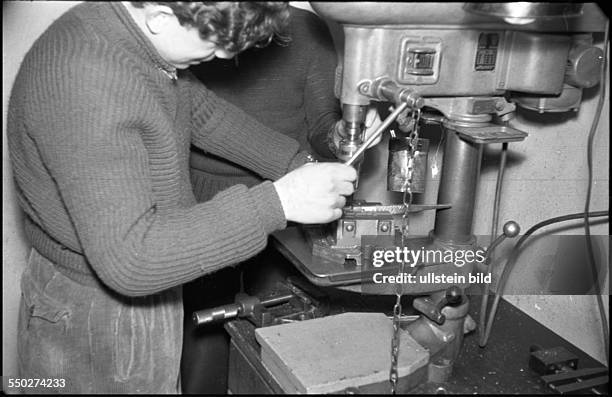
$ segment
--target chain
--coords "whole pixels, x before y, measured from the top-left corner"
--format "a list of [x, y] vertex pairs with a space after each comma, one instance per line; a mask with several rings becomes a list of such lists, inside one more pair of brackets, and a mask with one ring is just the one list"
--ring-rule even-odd
[[[415, 152], [418, 151], [418, 126], [420, 119], [421, 113], [420, 109], [414, 110], [413, 108], [412, 117], [414, 121], [413, 128], [410, 135], [410, 142], [408, 160], [408, 171], [403, 190], [403, 199], [404, 211], [402, 216], [401, 233], [401, 242], [402, 248], [406, 247], [406, 239], [408, 235], [408, 226], [409, 228], [408, 216], [413, 199], [413, 194], [411, 189], [412, 183], [413, 169]], [[398, 362], [400, 342], [400, 328], [402, 312], [401, 298], [403, 294], [403, 283], [399, 282], [396, 285], [396, 301], [393, 310], [393, 331], [391, 351], [391, 367], [390, 371], [391, 393], [396, 395], [398, 376]], [[401, 280], [404, 273], [405, 263], [402, 259], [400, 263], [398, 273], [399, 280]], [[414, 270], [418, 269], [415, 265]]]

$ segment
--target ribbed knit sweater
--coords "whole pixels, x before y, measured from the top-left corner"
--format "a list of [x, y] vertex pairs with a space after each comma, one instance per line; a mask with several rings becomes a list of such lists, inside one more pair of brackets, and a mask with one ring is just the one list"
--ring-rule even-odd
[[93, 274], [107, 286], [124, 295], [137, 296], [152, 294], [183, 283], [209, 272], [247, 259], [265, 247], [268, 233], [286, 226], [280, 201], [272, 184], [268, 181], [249, 189], [241, 184], [222, 192], [209, 202], [196, 204], [189, 181], [188, 156], [191, 144], [250, 169], [268, 179], [276, 179], [305, 161], [296, 141], [267, 128], [209, 91], [188, 72], [178, 71], [178, 79], [171, 78], [174, 68], [163, 60], [121, 3], [81, 3], [59, 18], [35, 43], [24, 59], [12, 91], [8, 114], [8, 143], [20, 204], [26, 214], [26, 227], [33, 246], [74, 279], [88, 283]]
[[[237, 106], [267, 126], [297, 140], [302, 150], [307, 150], [320, 159], [334, 161], [335, 157], [329, 148], [329, 142], [334, 125], [341, 117], [340, 103], [334, 94], [334, 80], [337, 56], [329, 30], [324, 21], [311, 12], [290, 6], [290, 21], [286, 34], [291, 40], [285, 44], [274, 42], [263, 48], [251, 48], [237, 55], [235, 59], [214, 59], [191, 68], [195, 76], [217, 95]], [[196, 199], [200, 201], [208, 200], [219, 191], [237, 183], [252, 185], [261, 182], [261, 177], [225, 159], [194, 149], [191, 157], [192, 177]]]

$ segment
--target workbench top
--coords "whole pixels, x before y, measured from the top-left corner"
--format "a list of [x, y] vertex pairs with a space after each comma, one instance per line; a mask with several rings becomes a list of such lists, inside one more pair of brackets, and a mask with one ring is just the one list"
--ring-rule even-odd
[[[601, 367], [600, 363], [506, 301], [501, 300], [488, 345], [484, 348], [479, 348], [477, 335], [475, 331], [465, 336], [462, 349], [449, 381], [442, 384], [426, 383], [409, 392], [418, 393], [435, 394], [441, 386], [449, 394], [554, 394], [528, 366], [530, 346], [539, 345], [544, 348], [563, 346], [578, 357], [578, 368]], [[236, 320], [227, 323], [226, 328], [236, 345], [254, 362], [259, 361], [260, 348], [255, 339], [254, 326], [246, 320]], [[477, 321], [480, 307], [481, 296], [470, 296], [470, 315]], [[267, 374], [275, 392], [282, 390]], [[265, 372], [265, 368], [259, 363], [254, 364]]]

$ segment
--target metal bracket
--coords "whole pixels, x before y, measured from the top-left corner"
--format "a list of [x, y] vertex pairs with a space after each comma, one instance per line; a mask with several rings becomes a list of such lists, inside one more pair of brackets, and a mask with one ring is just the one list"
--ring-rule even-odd
[[478, 127], [465, 127], [453, 125], [448, 127], [450, 128], [458, 133], [464, 140], [479, 144], [485, 144], [511, 142], [522, 141], [529, 135], [526, 132], [507, 126], [498, 125], [490, 123], [486, 123]]

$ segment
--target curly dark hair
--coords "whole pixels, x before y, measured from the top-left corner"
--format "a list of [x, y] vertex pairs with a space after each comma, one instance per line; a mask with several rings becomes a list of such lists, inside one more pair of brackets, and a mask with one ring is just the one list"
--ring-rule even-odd
[[252, 46], [263, 47], [275, 39], [281, 42], [289, 40], [282, 34], [289, 21], [289, 7], [288, 2], [254, 2], [241, 1], [237, 2], [131, 2], [134, 7], [142, 8], [146, 3], [163, 5], [171, 8], [181, 25], [197, 28], [203, 40], [212, 40], [225, 50], [231, 53], [238, 53]]

